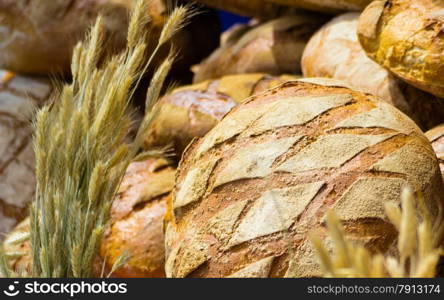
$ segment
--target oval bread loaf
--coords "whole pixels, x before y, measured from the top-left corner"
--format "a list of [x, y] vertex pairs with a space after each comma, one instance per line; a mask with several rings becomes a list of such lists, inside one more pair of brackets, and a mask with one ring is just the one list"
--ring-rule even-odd
[[117, 195], [113, 202], [110, 218], [100, 248], [100, 254], [106, 275], [122, 254], [128, 253], [129, 258], [125, 264], [113, 272], [111, 276], [116, 277], [164, 277], [164, 239], [163, 226], [167, 203], [174, 185], [175, 170], [164, 159], [151, 159], [143, 162], [133, 162], [128, 168]]
[[257, 73], [252, 74], [228, 75], [216, 80], [205, 81], [201, 83], [183, 87], [176, 89], [171, 93], [161, 98], [155, 107], [157, 111], [152, 123], [145, 136], [144, 143], [144, 148], [149, 149], [157, 147], [165, 147], [172, 146], [175, 153], [179, 158], [186, 146], [190, 143], [193, 138], [205, 135], [230, 109], [252, 95], [259, 93], [290, 80], [296, 79], [296, 76], [285, 75], [278, 77]]
[[32, 201], [35, 189], [34, 158], [32, 143], [31, 119], [34, 110], [50, 98], [53, 89], [48, 79], [25, 77], [8, 71], [0, 70], [0, 235], [9, 232], [16, 224], [28, 215], [28, 204]]
[[440, 167], [444, 179], [444, 124], [442, 124], [426, 132], [426, 135], [429, 139], [432, 144], [433, 149], [434, 149], [439, 161]]
[[361, 15], [358, 32], [359, 39], [363, 48], [369, 57], [407, 82], [423, 90], [440, 97], [444, 97], [444, 38], [442, 31], [444, 24], [444, 1], [428, 0], [378, 0], [369, 5]]
[[295, 15], [283, 17], [256, 26], [252, 26], [247, 30], [238, 31], [234, 32], [234, 36], [227, 39], [225, 43], [200, 64], [193, 67], [194, 77], [194, 84], [205, 80], [219, 78], [225, 75], [251, 73], [265, 73], [273, 75], [287, 74], [296, 74], [300, 73], [300, 62], [303, 50], [309, 38], [322, 23], [324, 18], [304, 12]]
[[428, 140], [414, 122], [392, 106], [372, 96], [343, 87], [339, 82], [325, 79], [305, 79], [301, 81], [288, 82], [253, 98], [236, 107], [204, 137], [189, 146], [183, 156], [179, 167], [171, 207], [173, 217], [166, 228], [166, 245], [167, 249], [166, 272], [168, 277], [311, 277], [320, 275], [317, 259], [307, 236], [308, 231], [317, 230], [322, 238], [326, 238], [325, 217], [328, 209], [334, 209], [343, 223], [347, 238], [364, 245], [372, 251], [391, 252], [396, 246], [397, 231], [385, 216], [384, 205], [385, 201], [398, 201], [404, 187], [409, 186], [422, 194], [431, 214], [437, 215], [442, 204], [443, 184], [436, 156]]
[[[16, 72], [38, 74], [69, 74], [73, 48], [77, 42], [83, 39], [91, 24], [95, 22], [98, 15], [102, 15], [105, 32], [105, 44], [103, 48], [109, 52], [121, 49], [126, 43], [127, 24], [129, 12], [135, 1], [132, 0], [14, 0], [0, 0], [0, 68], [5, 68]], [[173, 42], [176, 48], [181, 49], [181, 56], [176, 60], [173, 70], [175, 75], [180, 75], [189, 71], [190, 66], [200, 61], [218, 46], [219, 22], [215, 13], [200, 13], [194, 16], [180, 34], [173, 36]], [[150, 48], [155, 46], [167, 17], [167, 6], [164, 0], [148, 1], [149, 8], [148, 12], [151, 19], [148, 38]], [[157, 58], [159, 59], [168, 53], [169, 49], [165, 47]]]
[[364, 9], [372, 0], [271, 0], [271, 1], [279, 4], [298, 7], [313, 10], [324, 12], [352, 11], [360, 11]]
[[419, 124], [421, 128], [428, 129], [441, 123], [444, 118], [444, 100], [422, 91], [405, 83], [397, 78], [367, 56], [358, 41], [356, 32], [358, 27], [359, 13], [346, 13], [335, 18], [321, 28], [309, 41], [304, 51], [302, 61], [302, 70], [305, 77], [327, 77], [343, 81], [357, 89], [380, 97], [387, 102], [395, 106], [406, 114]]

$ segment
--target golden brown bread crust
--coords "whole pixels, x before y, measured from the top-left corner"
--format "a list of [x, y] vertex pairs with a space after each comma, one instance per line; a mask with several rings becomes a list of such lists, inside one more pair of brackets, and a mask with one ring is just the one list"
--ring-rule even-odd
[[444, 118], [444, 100], [410, 86], [397, 78], [367, 56], [360, 45], [356, 35], [359, 17], [359, 13], [347, 13], [335, 18], [321, 28], [309, 41], [304, 51], [302, 59], [302, 70], [305, 77], [325, 77], [332, 78], [346, 82], [355, 88], [364, 92], [373, 94], [380, 97], [387, 102], [395, 106], [413, 119], [424, 129], [428, 129], [441, 123]]
[[95, 20], [99, 13], [103, 14], [106, 28], [108, 33], [112, 32], [112, 40], [108, 46], [112, 48], [118, 48], [124, 45], [126, 35], [125, 31], [130, 0], [74, 0], [70, 1], [64, 0], [54, 0], [50, 1], [42, 0], [0, 0], [0, 66], [14, 71], [27, 73], [42, 74], [53, 72], [58, 73], [65, 73], [69, 70], [72, 50], [75, 44], [82, 39], [88, 28]]
[[6, 256], [10, 258], [9, 263], [10, 268], [14, 271], [20, 274], [27, 276], [32, 274], [32, 260], [30, 252], [30, 222], [29, 217], [18, 224], [12, 231], [8, 233], [3, 243], [3, 249]]
[[146, 134], [144, 145], [144, 149], [150, 149], [154, 147], [163, 147], [172, 146], [175, 153], [179, 159], [186, 146], [190, 143], [193, 138], [204, 136], [231, 108], [240, 103], [245, 99], [254, 94], [259, 93], [283, 83], [287, 81], [296, 79], [298, 77], [289, 75], [285, 76], [276, 77], [259, 73], [251, 73], [253, 74], [228, 75], [216, 80], [205, 81], [198, 84], [182, 87], [175, 90], [170, 94], [163, 97], [155, 107], [159, 110]]
[[310, 79], [304, 81], [290, 82], [252, 98], [235, 108], [203, 138], [192, 143], [183, 155], [176, 178], [172, 207], [174, 215], [166, 228], [166, 243], [167, 251], [166, 272], [168, 277], [307, 277], [320, 275], [313, 249], [307, 238], [308, 230], [319, 229], [322, 239], [325, 235], [325, 214], [328, 209], [334, 209], [344, 224], [347, 236], [371, 249], [386, 252], [393, 248], [397, 233], [385, 216], [383, 204], [387, 201], [398, 201], [402, 188], [408, 185], [423, 193], [425, 202], [432, 214], [437, 214], [442, 202], [443, 184], [436, 157], [430, 144], [419, 128], [407, 117], [392, 106], [380, 101], [376, 97], [351, 90], [334, 81], [323, 79]]
[[255, 26], [250, 26], [249, 30], [236, 31], [233, 37], [229, 37], [224, 44], [198, 65], [193, 67], [193, 71], [195, 75], [193, 81], [197, 83], [205, 80], [219, 78], [226, 75], [235, 74], [254, 73], [258, 72], [274, 75], [287, 74], [296, 74], [300, 73], [300, 61], [304, 47], [309, 38], [322, 23], [325, 18], [305, 12], [300, 13], [290, 16], [283, 17]]
[[364, 9], [372, 0], [271, 0], [271, 1], [279, 4], [298, 7], [313, 10], [324, 12], [352, 11], [360, 11]]
[[444, 179], [444, 124], [442, 124], [426, 132], [426, 135], [429, 139], [436, 154], [437, 155], [440, 166], [441, 172]]
[[433, 0], [378, 0], [369, 5], [361, 15], [358, 32], [359, 39], [368, 56], [407, 82], [423, 90], [440, 97], [444, 97], [444, 41], [442, 30], [444, 23], [444, 2]]
[[[164, 243], [163, 224], [167, 200], [170, 196], [174, 183], [175, 170], [164, 160], [151, 159], [143, 162], [134, 162], [129, 166], [112, 206], [110, 219], [100, 247], [100, 257], [105, 260], [105, 274], [110, 270], [121, 254], [126, 251], [131, 257], [124, 265], [113, 273], [112, 277], [164, 277]], [[101, 269], [95, 271], [100, 275]]]
[[[50, 73], [63, 74], [69, 74], [71, 56], [73, 48], [78, 41], [83, 39], [89, 27], [100, 13], [103, 17], [107, 35], [105, 49], [110, 52], [116, 51], [125, 45], [129, 11], [134, 1], [129, 0], [5, 0], [0, 0], [0, 67], [23, 73], [44, 74]], [[181, 55], [176, 62], [173, 69], [176, 76], [189, 71], [190, 66], [198, 62], [218, 46], [218, 39], [216, 35], [219, 30], [219, 24], [216, 13], [208, 12], [195, 15], [189, 24], [177, 35], [173, 39], [176, 48], [181, 50]], [[154, 0], [149, 3], [149, 13], [152, 20], [149, 37], [150, 41], [149, 46], [154, 47], [167, 16], [167, 8], [163, 0]], [[161, 52], [164, 56], [169, 51], [166, 46]]]
[[53, 89], [49, 81], [41, 78], [25, 77], [6, 71], [0, 70], [0, 236], [10, 231], [16, 224], [27, 216], [28, 204], [32, 201], [35, 188], [34, 165], [34, 158], [31, 139], [32, 135], [30, 119], [35, 108], [41, 105], [50, 98]]

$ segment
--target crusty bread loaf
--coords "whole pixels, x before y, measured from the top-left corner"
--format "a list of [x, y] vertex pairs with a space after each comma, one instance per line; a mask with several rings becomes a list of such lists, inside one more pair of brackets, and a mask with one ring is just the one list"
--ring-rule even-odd
[[276, 77], [259, 73], [250, 73], [252, 74], [228, 75], [216, 80], [205, 81], [198, 84], [182, 87], [177, 89], [160, 99], [156, 105], [157, 113], [152, 123], [145, 136], [144, 148], [149, 149], [155, 147], [165, 147], [172, 146], [174, 151], [179, 159], [183, 151], [193, 138], [202, 136], [208, 132], [230, 109], [245, 99], [254, 94], [259, 93], [290, 80], [296, 79], [296, 76], [284, 76]]
[[[198, 2], [208, 6], [214, 8], [227, 11], [244, 16], [251, 17], [256, 17], [262, 19], [267, 19], [275, 17], [279, 15], [284, 8], [277, 5], [264, 0], [198, 0], [195, 2]], [[194, 2], [194, 0], [185, 0], [188, 2]]]
[[[0, 0], [0, 67], [22, 73], [45, 74], [49, 73], [62, 74], [69, 74], [72, 50], [76, 43], [84, 38], [90, 25], [94, 22], [99, 14], [103, 16], [104, 26], [106, 33], [104, 49], [109, 52], [118, 50], [125, 45], [129, 11], [133, 4], [132, 0]], [[173, 73], [178, 76], [189, 71], [190, 66], [198, 62], [218, 46], [219, 22], [215, 13], [205, 13], [199, 12], [179, 34], [174, 36], [173, 41], [177, 49], [182, 51], [174, 66]], [[157, 41], [168, 14], [165, 0], [149, 1], [149, 8], [148, 12], [151, 19], [149, 31], [149, 47], [154, 47]], [[169, 51], [166, 47], [160, 51], [164, 55]], [[158, 59], [163, 56], [159, 54]]]
[[432, 144], [433, 149], [434, 149], [439, 161], [441, 172], [444, 179], [444, 124], [442, 124], [426, 132], [426, 135], [429, 139]]
[[[171, 196], [174, 183], [175, 170], [163, 159], [152, 159], [130, 164], [112, 206], [110, 219], [100, 247], [100, 255], [104, 262], [105, 276], [120, 256], [126, 252], [130, 257], [126, 263], [112, 274], [113, 277], [164, 277], [164, 240], [163, 225], [167, 199]], [[99, 266], [99, 272], [96, 268], [96, 276], [100, 275], [102, 271]]]
[[11, 232], [10, 231], [3, 242], [3, 249], [6, 256], [9, 260], [9, 265], [12, 270], [17, 273], [25, 276], [30, 277], [32, 273], [32, 260], [30, 250], [30, 222], [29, 217], [20, 222]]
[[364, 9], [372, 0], [271, 0], [271, 1], [279, 4], [298, 7], [313, 10], [324, 12], [352, 11], [359, 11]]
[[35, 108], [43, 104], [50, 96], [53, 90], [49, 81], [45, 79], [20, 76], [10, 72], [0, 70], [0, 239], [16, 225], [18, 221], [22, 220], [27, 216], [28, 204], [32, 201], [35, 189], [34, 158], [31, 140], [32, 134], [30, 119]]
[[192, 143], [183, 155], [177, 174], [172, 204], [169, 208], [174, 214], [166, 228], [166, 243], [167, 251], [166, 272], [168, 277], [307, 277], [320, 275], [316, 257], [307, 236], [308, 231], [317, 229], [322, 238], [326, 237], [325, 214], [328, 209], [334, 209], [343, 223], [347, 238], [363, 244], [371, 250], [384, 252], [394, 250], [397, 232], [384, 214], [384, 201], [398, 201], [403, 187], [408, 186], [421, 193], [431, 214], [437, 215], [442, 204], [443, 184], [436, 156], [428, 140], [414, 122], [394, 107], [371, 96], [343, 87], [340, 82], [324, 79], [306, 79], [300, 81], [289, 82], [252, 98], [235, 108], [203, 138]]
[[235, 31], [233, 37], [227, 38], [225, 43], [200, 64], [193, 67], [193, 71], [195, 75], [193, 81], [197, 83], [205, 80], [219, 78], [225, 75], [235, 74], [254, 73], [258, 72], [276, 75], [287, 73], [292, 74], [296, 74], [300, 73], [300, 62], [303, 50], [310, 36], [322, 25], [324, 18], [305, 12], [301, 12], [295, 15], [282, 17], [265, 23], [254, 26], [250, 26], [249, 30]]
[[359, 13], [346, 13], [335, 18], [321, 28], [309, 41], [304, 51], [302, 61], [302, 70], [305, 77], [327, 77], [343, 81], [362, 91], [376, 95], [401, 110], [419, 124], [422, 129], [428, 129], [441, 123], [444, 119], [444, 100], [431, 95], [403, 82], [368, 57], [360, 45], [356, 34], [358, 26]]
[[444, 24], [444, 1], [428, 0], [378, 0], [369, 5], [361, 15], [358, 33], [360, 42], [368, 56], [407, 82], [423, 90], [440, 97], [444, 97], [444, 38], [442, 31]]

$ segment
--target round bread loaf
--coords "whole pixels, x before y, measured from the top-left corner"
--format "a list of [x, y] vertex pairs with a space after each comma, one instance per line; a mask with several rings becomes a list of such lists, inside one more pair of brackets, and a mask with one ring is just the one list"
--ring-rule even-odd
[[[102, 15], [106, 34], [106, 44], [103, 48], [109, 51], [115, 51], [123, 47], [126, 42], [127, 25], [129, 12], [134, 2], [133, 0], [28, 0], [0, 0], [0, 67], [22, 73], [45, 74], [49, 73], [64, 74], [69, 74], [72, 50], [78, 41], [83, 39], [89, 28], [95, 21], [98, 15]], [[219, 23], [215, 13], [200, 13], [193, 17], [188, 25], [172, 39], [177, 49], [181, 49], [181, 54], [173, 69], [175, 73], [181, 75], [189, 70], [190, 66], [198, 62], [218, 46]], [[154, 47], [158, 39], [161, 30], [166, 21], [167, 9], [164, 0], [149, 1], [149, 14], [151, 18], [150, 39], [149, 46]], [[162, 49], [163, 56], [169, 52]]]
[[49, 99], [53, 89], [49, 81], [44, 79], [21, 76], [7, 71], [0, 70], [0, 236], [10, 231], [16, 224], [27, 216], [28, 210], [28, 204], [32, 201], [35, 189], [34, 162], [34, 157], [31, 139], [32, 133], [30, 120], [35, 109]]
[[444, 124], [442, 124], [426, 132], [426, 135], [429, 139], [432, 144], [433, 149], [434, 149], [439, 161], [441, 172], [443, 175], [443, 179], [444, 177]]
[[271, 0], [271, 2], [289, 6], [293, 6], [302, 8], [324, 12], [352, 11], [360, 11], [364, 9], [372, 0]]
[[[163, 223], [168, 199], [171, 195], [174, 183], [175, 170], [164, 159], [152, 159], [130, 164], [112, 206], [110, 220], [101, 243], [100, 252], [105, 276], [122, 254], [127, 253], [129, 257], [128, 261], [121, 267], [112, 273], [111, 277], [164, 277], [164, 242]], [[102, 273], [102, 268], [96, 269], [97, 277]]]
[[[198, 2], [208, 6], [214, 8], [249, 17], [256, 17], [262, 19], [267, 19], [272, 18], [277, 16], [285, 9], [277, 5], [264, 0], [195, 0]], [[189, 2], [195, 2], [190, 0], [185, 0]]]
[[227, 38], [224, 44], [200, 64], [193, 67], [194, 77], [194, 82], [197, 83], [205, 80], [219, 78], [225, 75], [236, 74], [255, 73], [257, 72], [275, 75], [286, 74], [296, 74], [300, 73], [300, 62], [303, 50], [309, 38], [322, 23], [324, 18], [304, 12], [291, 16], [282, 17], [262, 24], [238, 31], [233, 32], [233, 35]]
[[157, 113], [152, 123], [145, 136], [144, 145], [145, 149], [172, 147], [176, 156], [180, 158], [183, 151], [193, 138], [203, 136], [221, 120], [224, 115], [233, 107], [252, 95], [259, 93], [288, 81], [296, 79], [296, 76], [286, 75], [278, 77], [257, 73], [248, 74], [234, 75], [225, 76], [217, 80], [205, 81], [201, 83], [182, 87], [175, 90], [171, 93], [161, 98], [156, 105]]
[[3, 249], [6, 256], [9, 260], [9, 265], [12, 270], [26, 277], [30, 277], [32, 273], [32, 260], [30, 250], [30, 222], [29, 217], [21, 222], [8, 234], [3, 242]]
[[335, 18], [321, 28], [309, 41], [304, 51], [302, 61], [302, 70], [305, 77], [327, 77], [343, 81], [357, 89], [380, 97], [387, 102], [395, 106], [406, 114], [419, 124], [422, 129], [428, 129], [441, 123], [444, 119], [444, 100], [410, 86], [397, 78], [367, 56], [358, 41], [356, 32], [358, 27], [359, 13], [347, 13]]
[[404, 187], [409, 186], [421, 193], [432, 215], [437, 215], [442, 204], [443, 184], [436, 156], [428, 140], [414, 122], [392, 106], [372, 96], [346, 88], [340, 82], [324, 79], [305, 79], [301, 81], [289, 82], [252, 98], [235, 108], [203, 138], [192, 143], [183, 155], [177, 174], [172, 204], [169, 208], [173, 215], [166, 228], [166, 245], [167, 249], [166, 272], [168, 277], [308, 277], [320, 275], [316, 256], [306, 234], [315, 229], [322, 238], [326, 238], [325, 217], [329, 209], [335, 210], [344, 225], [346, 236], [373, 251], [390, 252], [396, 247], [397, 231], [385, 216], [384, 205], [385, 201], [398, 201]]
[[442, 31], [444, 24], [444, 1], [428, 0], [378, 0], [369, 5], [360, 17], [358, 33], [359, 39], [363, 48], [369, 57], [407, 82], [423, 90], [431, 93], [439, 97], [444, 97], [444, 38]]

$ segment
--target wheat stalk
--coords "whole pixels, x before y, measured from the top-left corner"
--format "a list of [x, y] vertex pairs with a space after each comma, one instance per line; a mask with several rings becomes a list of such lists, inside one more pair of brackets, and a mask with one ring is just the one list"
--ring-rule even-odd
[[435, 277], [439, 260], [443, 252], [439, 246], [442, 240], [441, 235], [444, 226], [439, 216], [433, 221], [421, 197], [415, 198], [411, 190], [406, 188], [401, 195], [402, 210], [395, 202], [390, 202], [385, 205], [386, 214], [399, 233], [397, 244], [397, 256], [384, 256], [380, 254], [372, 254], [362, 246], [354, 244], [346, 240], [344, 231], [338, 218], [334, 212], [330, 211], [327, 216], [327, 226], [332, 240], [334, 253], [330, 254], [317, 234], [311, 232], [310, 239], [316, 250], [323, 276], [328, 277], [411, 277]]
[[[150, 56], [146, 58], [146, 34], [149, 20], [146, 16], [147, 8], [147, 0], [139, 0], [132, 12], [128, 28], [127, 48], [119, 54], [107, 59], [102, 59], [104, 34], [102, 17], [98, 18], [84, 42], [79, 43], [74, 50], [72, 61], [72, 83], [63, 86], [60, 97], [37, 112], [34, 124], [34, 149], [36, 157], [36, 177], [37, 181], [36, 198], [31, 207], [30, 220], [31, 228], [32, 270], [33, 277], [92, 277], [92, 266], [108, 217], [111, 204], [120, 183], [130, 161], [138, 155], [141, 137], [149, 126], [152, 118], [152, 107], [159, 97], [166, 75], [169, 71], [176, 53], [172, 50], [157, 71], [151, 83], [147, 99], [148, 109], [145, 117], [134, 141], [130, 143], [125, 142], [130, 131], [131, 119], [129, 103], [142, 76], [163, 44], [175, 34], [187, 19], [187, 7], [179, 7], [175, 9], [162, 30], [161, 39]], [[0, 271], [3, 276], [14, 274], [8, 268], [6, 257], [0, 253]], [[123, 256], [119, 264], [126, 260]]]

